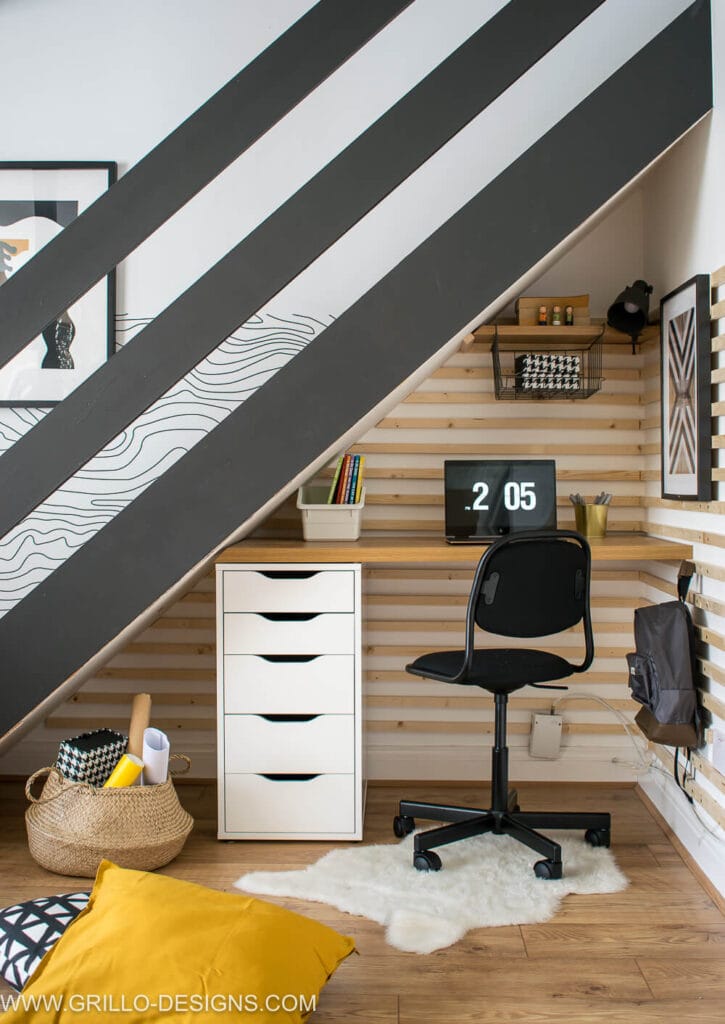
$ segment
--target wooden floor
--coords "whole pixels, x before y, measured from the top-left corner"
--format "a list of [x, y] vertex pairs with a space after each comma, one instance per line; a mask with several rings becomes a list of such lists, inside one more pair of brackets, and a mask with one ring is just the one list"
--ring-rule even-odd
[[[652, 1024], [670, 1021], [722, 1024], [725, 1019], [725, 920], [632, 788], [523, 785], [518, 788], [523, 809], [611, 810], [613, 817], [613, 851], [632, 884], [625, 892], [612, 895], [567, 897], [559, 914], [549, 924], [474, 930], [456, 945], [428, 956], [401, 953], [386, 945], [380, 925], [316, 904], [284, 899], [276, 901], [354, 936], [360, 955], [347, 959], [325, 990], [312, 1020], [317, 1024], [478, 1024], [482, 1022]], [[211, 786], [180, 786], [181, 798], [198, 823], [182, 855], [163, 872], [232, 892], [236, 877], [248, 870], [304, 866], [331, 847], [320, 843], [219, 843], [215, 837], [215, 796]], [[22, 786], [4, 782], [0, 786], [0, 905], [79, 887], [78, 881], [47, 873], [31, 862], [24, 842]], [[372, 786], [368, 794], [365, 841], [393, 841], [390, 824], [397, 796], [477, 805], [486, 802], [476, 789], [448, 786], [402, 787]]]

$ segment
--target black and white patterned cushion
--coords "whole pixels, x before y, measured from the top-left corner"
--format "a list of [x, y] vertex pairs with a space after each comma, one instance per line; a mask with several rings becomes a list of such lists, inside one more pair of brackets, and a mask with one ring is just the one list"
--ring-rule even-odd
[[64, 932], [67, 927], [87, 905], [90, 892], [75, 892], [66, 894], [38, 898], [0, 910], [0, 974], [8, 984], [17, 990], [21, 990], [45, 954]]
[[56, 766], [64, 777], [75, 782], [86, 782], [92, 785], [102, 786], [110, 775], [118, 761], [125, 751], [127, 744], [127, 736], [110, 729], [99, 729], [64, 740], [60, 744]]

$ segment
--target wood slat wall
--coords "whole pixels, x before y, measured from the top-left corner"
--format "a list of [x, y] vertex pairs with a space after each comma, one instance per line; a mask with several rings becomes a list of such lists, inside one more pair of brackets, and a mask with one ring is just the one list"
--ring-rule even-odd
[[[641, 399], [643, 355], [632, 356], [627, 345], [605, 345], [603, 390], [592, 399], [554, 402], [495, 402], [489, 344], [477, 342], [452, 358], [361, 438], [355, 449], [367, 455], [367, 500], [363, 523], [364, 535], [443, 532], [443, 458], [459, 455], [551, 456], [557, 460], [559, 525], [574, 525], [568, 493], [575, 489], [591, 497], [603, 488], [614, 492], [610, 530], [643, 530], [646, 516], [642, 422], [649, 413]], [[492, 726], [492, 704], [488, 696], [407, 676], [405, 662], [428, 650], [460, 647], [463, 639], [462, 620], [471, 574], [463, 569], [370, 568], [365, 574], [364, 680], [369, 775], [379, 778], [480, 778], [488, 772], [487, 736]], [[49, 737], [100, 724], [124, 725], [132, 692], [150, 691], [158, 708], [157, 724], [178, 736], [175, 747], [193, 754], [196, 775], [214, 775], [214, 580], [208, 576], [134, 641], [46, 723]], [[632, 648], [632, 609], [647, 602], [639, 572], [613, 567], [594, 573], [593, 598], [597, 655], [591, 670], [575, 682], [570, 690], [588, 698], [563, 702], [566, 752], [559, 761], [546, 764], [547, 778], [625, 778], [630, 774], [610, 761], [628, 742], [620, 722], [592, 697], [603, 697], [630, 717], [634, 707], [628, 695], [624, 654]], [[541, 763], [527, 757], [531, 712], [548, 710], [557, 695], [525, 690], [511, 700], [510, 725], [513, 771], [521, 778], [541, 777]], [[267, 536], [299, 535], [299, 513], [288, 500], [259, 532]], [[573, 655], [581, 649], [581, 633], [548, 639], [546, 647]], [[319, 478], [329, 481], [333, 466], [328, 465]]]
[[[694, 799], [716, 824], [725, 827], [725, 777], [712, 764], [712, 729], [725, 730], [725, 523], [722, 516], [725, 506], [723, 450], [725, 446], [725, 362], [721, 353], [725, 351], [725, 334], [721, 334], [725, 312], [725, 266], [712, 273], [711, 343], [712, 423], [713, 449], [712, 464], [713, 500], [709, 502], [671, 501], [660, 497], [661, 408], [659, 384], [660, 364], [659, 340], [645, 346], [643, 377], [648, 383], [643, 419], [643, 448], [645, 452], [645, 517], [648, 533], [660, 537], [689, 540], [693, 545], [697, 576], [693, 581], [690, 596], [698, 643], [699, 699], [706, 725], [707, 745], [693, 756], [694, 777], [687, 779], [687, 788]], [[674, 575], [654, 566], [652, 571], [642, 575], [647, 594], [659, 602], [675, 595]], [[655, 746], [654, 751], [670, 771], [672, 766], [673, 751]]]

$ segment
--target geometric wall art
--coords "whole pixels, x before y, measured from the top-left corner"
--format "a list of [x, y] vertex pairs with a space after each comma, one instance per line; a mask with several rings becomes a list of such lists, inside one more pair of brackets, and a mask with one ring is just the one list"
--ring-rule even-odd
[[661, 490], [663, 498], [709, 502], [711, 498], [711, 426], [710, 281], [708, 275], [697, 275], [663, 298], [660, 305], [661, 343]]

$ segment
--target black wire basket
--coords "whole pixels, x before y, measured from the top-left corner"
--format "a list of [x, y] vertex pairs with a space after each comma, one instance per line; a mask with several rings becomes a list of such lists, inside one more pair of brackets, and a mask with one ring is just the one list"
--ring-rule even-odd
[[564, 339], [559, 331], [556, 338], [503, 338], [497, 330], [492, 345], [495, 396], [500, 400], [567, 400], [588, 398], [600, 390], [602, 385], [602, 343], [604, 331], [603, 326], [598, 334], [581, 339]]

